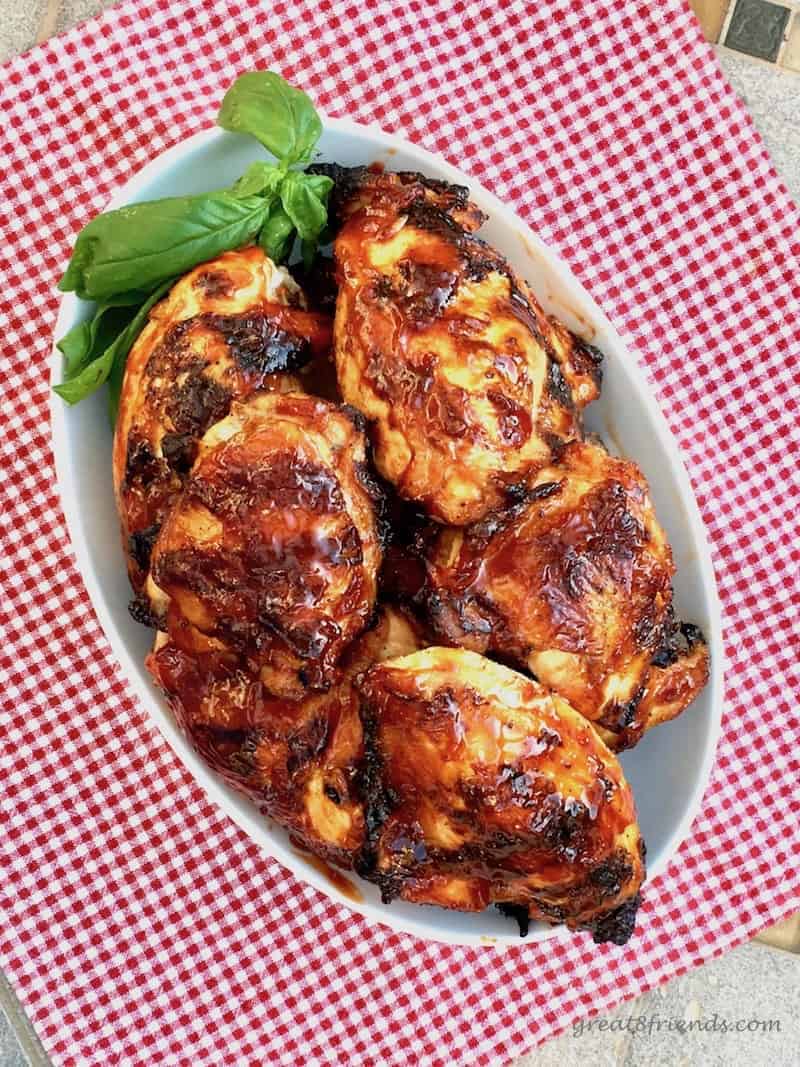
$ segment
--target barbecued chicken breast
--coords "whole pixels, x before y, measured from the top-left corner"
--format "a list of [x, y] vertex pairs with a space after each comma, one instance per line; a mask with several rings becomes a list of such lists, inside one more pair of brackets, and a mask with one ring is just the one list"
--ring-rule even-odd
[[550, 461], [553, 442], [580, 437], [579, 411], [598, 395], [601, 354], [546, 317], [530, 290], [498, 253], [473, 234], [484, 218], [469, 201], [466, 189], [414, 175], [325, 167], [336, 181], [332, 202], [340, 228], [334, 247], [338, 292], [334, 330], [336, 367], [342, 396], [370, 420], [376, 467], [404, 498], [421, 503], [436, 520], [455, 525], [471, 524], [523, 487]]
[[336, 663], [346, 647], [366, 626], [374, 610], [381, 551], [374, 506], [378, 493], [366, 467], [364, 435], [340, 407], [306, 394], [261, 394], [242, 404], [234, 401], [230, 415], [213, 425], [199, 442], [197, 456], [182, 493], [169, 512], [153, 548], [147, 589], [154, 611], [175, 644], [195, 654], [235, 652], [270, 693], [299, 700], [309, 689], [326, 690], [336, 679]]
[[498, 656], [527, 669], [594, 723], [607, 743], [615, 750], [632, 746], [647, 727], [675, 715], [690, 703], [707, 679], [707, 648], [696, 630], [690, 647], [675, 648], [668, 665], [661, 647], [672, 634], [671, 581], [674, 569], [669, 545], [655, 515], [644, 476], [634, 463], [609, 455], [600, 444], [588, 441], [566, 445], [557, 463], [540, 471], [525, 499], [467, 529], [448, 528], [439, 533], [429, 551], [427, 602], [433, 626], [447, 642]]
[[[197, 442], [210, 425], [227, 414], [234, 399], [244, 399], [258, 391], [301, 390], [298, 380], [286, 373], [329, 349], [332, 323], [327, 316], [306, 311], [303, 294], [286, 270], [275, 266], [262, 250], [253, 247], [227, 253], [188, 272], [154, 309], [128, 357], [116, 427], [113, 456], [114, 482], [130, 578], [136, 594], [142, 592], [152, 545], [169, 508], [178, 496], [197, 451]], [[139, 602], [139, 613], [146, 621], [147, 606]]]
[[565, 701], [524, 676], [470, 651], [434, 647], [373, 666], [358, 683], [364, 732], [366, 845], [359, 872], [379, 885], [385, 902], [397, 899], [475, 912], [494, 902], [527, 918], [593, 930], [596, 940], [624, 943], [632, 933], [644, 869], [644, 848], [636, 820], [633, 797], [618, 762], [591, 725]]
[[364, 813], [356, 783], [363, 752], [359, 704], [352, 680], [371, 665], [384, 659], [405, 655], [421, 647], [417, 625], [400, 610], [385, 606], [373, 626], [353, 643], [342, 658], [341, 681], [326, 693], [315, 693], [298, 702], [272, 697], [245, 661], [227, 651], [210, 650], [195, 654], [160, 633], [146, 664], [158, 685], [163, 689], [179, 724], [202, 757], [233, 786], [253, 799], [267, 815], [289, 830], [295, 843], [341, 866], [351, 868], [364, 840]]

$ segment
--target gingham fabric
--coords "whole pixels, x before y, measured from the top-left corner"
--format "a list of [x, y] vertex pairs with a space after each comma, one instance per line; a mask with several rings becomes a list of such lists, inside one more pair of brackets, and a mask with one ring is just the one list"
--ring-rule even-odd
[[[52, 1059], [59, 1064], [502, 1064], [576, 1020], [652, 987], [730, 948], [798, 906], [798, 645], [798, 419], [800, 219], [747, 116], [725, 81], [688, 8], [680, 0], [467, 4], [444, 0], [356, 3], [129, 0], [103, 17], [9, 63], [0, 77], [5, 149], [0, 180], [3, 220], [2, 525], [2, 861], [0, 959]], [[204, 797], [130, 693], [94, 616], [74, 564], [55, 487], [49, 438], [47, 372], [58, 297], [54, 287], [77, 231], [144, 162], [213, 119], [225, 87], [243, 69], [269, 66], [306, 89], [323, 109], [397, 131], [467, 170], [511, 205], [563, 256], [612, 318], [646, 369], [689, 468], [712, 544], [724, 608], [729, 662], [723, 737], [701, 815], [667, 873], [648, 886], [638, 934], [626, 948], [594, 946], [587, 936], [506, 950], [447, 947], [373, 927], [287, 874]]]

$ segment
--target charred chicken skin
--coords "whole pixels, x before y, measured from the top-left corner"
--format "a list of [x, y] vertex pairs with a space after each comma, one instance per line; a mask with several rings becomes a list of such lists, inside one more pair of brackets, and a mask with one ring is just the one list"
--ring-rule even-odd
[[619, 763], [588, 721], [567, 703], [532, 680], [467, 650], [433, 647], [373, 666], [358, 683], [364, 732], [366, 844], [359, 870], [380, 885], [385, 902], [397, 899], [477, 912], [492, 902], [526, 917], [593, 930], [596, 940], [626, 941], [633, 927], [644, 870], [644, 849], [637, 824], [633, 799]]
[[374, 625], [352, 644], [341, 661], [340, 681], [325, 693], [314, 693], [297, 702], [273, 697], [243, 659], [226, 651], [204, 650], [199, 654], [178, 646], [162, 632], [146, 665], [164, 692], [180, 725], [202, 757], [232, 785], [255, 801], [267, 815], [286, 828], [297, 844], [338, 865], [351, 868], [364, 843], [364, 814], [357, 783], [363, 750], [359, 703], [353, 680], [366, 669], [386, 658], [406, 655], [422, 645], [416, 625], [402, 611], [387, 607], [381, 610]]
[[498, 253], [473, 234], [484, 218], [468, 199], [467, 190], [410, 174], [327, 168], [336, 180], [334, 203], [340, 228], [334, 247], [338, 292], [334, 331], [335, 355], [341, 396], [370, 420], [376, 467], [404, 498], [420, 503], [438, 521], [456, 526], [474, 522], [525, 487], [551, 459], [553, 443], [580, 437], [579, 411], [598, 395], [600, 353], [548, 319], [529, 290]]
[[[136, 594], [143, 591], [151, 548], [166, 515], [179, 494], [197, 451], [197, 443], [207, 429], [228, 413], [232, 400], [243, 400], [255, 392], [300, 390], [299, 382], [288, 373], [329, 348], [332, 322], [325, 316], [305, 310], [303, 294], [286, 270], [276, 267], [259, 248], [251, 248], [226, 253], [186, 274], [153, 310], [128, 358], [116, 428], [113, 455], [114, 481], [130, 578]], [[148, 608], [140, 602], [139, 611], [146, 616]]]
[[528, 670], [594, 723], [607, 743], [616, 750], [633, 745], [648, 727], [673, 717], [689, 704], [707, 680], [708, 663], [706, 646], [695, 627], [676, 628], [671, 612], [673, 563], [667, 539], [655, 516], [644, 477], [634, 463], [611, 456], [598, 443], [572, 442], [563, 449], [557, 463], [540, 471], [524, 499], [502, 513], [496, 513], [468, 529], [445, 528], [436, 536], [428, 555], [428, 608], [437, 633], [453, 644], [502, 657]]
[[336, 663], [346, 647], [368, 624], [374, 609], [381, 551], [374, 509], [376, 489], [366, 467], [364, 436], [341, 408], [307, 394], [262, 394], [243, 404], [235, 403], [229, 416], [213, 425], [198, 444], [198, 454], [182, 494], [165, 519], [152, 553], [148, 591], [154, 612], [174, 644], [195, 654], [230, 652], [243, 660], [267, 690], [276, 695], [300, 700], [308, 690], [326, 690], [336, 679]]

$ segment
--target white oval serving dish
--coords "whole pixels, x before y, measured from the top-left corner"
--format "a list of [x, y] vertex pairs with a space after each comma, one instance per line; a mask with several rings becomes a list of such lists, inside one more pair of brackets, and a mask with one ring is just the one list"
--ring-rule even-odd
[[[318, 146], [318, 159], [350, 165], [380, 161], [390, 169], [408, 169], [469, 186], [473, 200], [490, 216], [480, 234], [497, 247], [529, 282], [545, 309], [603, 350], [606, 357], [602, 396], [588, 411], [587, 427], [602, 434], [612, 449], [637, 460], [648, 478], [659, 517], [669, 536], [677, 568], [675, 599], [678, 616], [701, 626], [711, 646], [711, 681], [684, 716], [649, 733], [622, 761], [636, 797], [642, 831], [648, 847], [648, 879], [644, 892], [658, 893], [656, 880], [688, 833], [699, 808], [713, 762], [722, 711], [723, 655], [719, 606], [707, 542], [690, 484], [671, 434], [642, 373], [607, 318], [567, 268], [516, 215], [470, 177], [426, 151], [375, 128], [323, 116], [324, 131]], [[172, 748], [207, 794], [270, 855], [323, 893], [375, 922], [425, 938], [460, 944], [520, 945], [516, 924], [493, 909], [474, 915], [400, 903], [382, 904], [376, 888], [348, 875], [362, 900], [356, 902], [291, 845], [285, 832], [261, 817], [253, 804], [232, 790], [206, 766], [179, 731], [165, 701], [151, 681], [143, 663], [153, 635], [131, 619], [126, 608], [130, 597], [112, 488], [111, 461], [112, 436], [107, 420], [105, 390], [71, 409], [54, 394], [51, 407], [54, 452], [62, 502], [79, 569], [106, 636], [133, 689]], [[211, 128], [196, 134], [151, 161], [111, 200], [110, 209], [132, 202], [223, 187], [234, 181], [254, 159], [263, 158], [263, 151], [251, 139]], [[58, 338], [89, 313], [90, 307], [68, 293], [62, 300], [54, 336]], [[570, 934], [535, 923], [527, 941]], [[52, 381], [61, 381], [61, 355], [53, 349]]]

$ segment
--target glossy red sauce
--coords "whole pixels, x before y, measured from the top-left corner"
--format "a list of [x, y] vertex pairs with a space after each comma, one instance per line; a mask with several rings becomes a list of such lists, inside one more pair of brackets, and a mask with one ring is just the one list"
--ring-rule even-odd
[[293, 849], [296, 855], [311, 865], [337, 890], [350, 900], [356, 903], [362, 903], [364, 898], [361, 892], [345, 875], [318, 856], [298, 849]]

